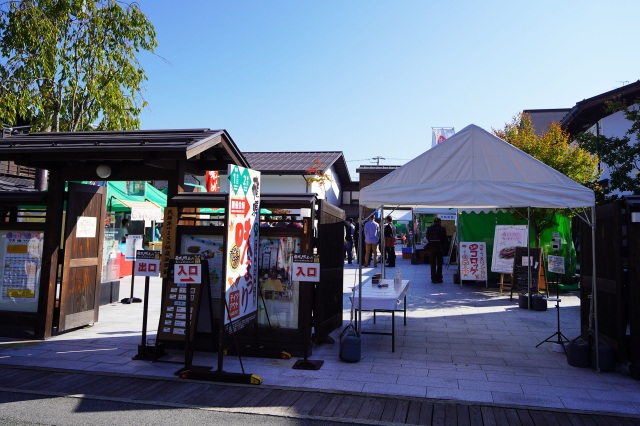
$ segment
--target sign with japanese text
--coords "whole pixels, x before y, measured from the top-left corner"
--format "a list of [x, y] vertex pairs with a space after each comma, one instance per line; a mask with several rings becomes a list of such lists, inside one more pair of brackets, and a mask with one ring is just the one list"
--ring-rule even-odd
[[548, 263], [548, 271], [551, 272], [560, 274], [564, 274], [565, 272], [564, 261], [564, 257], [562, 256], [548, 255], [547, 261]]
[[201, 257], [198, 255], [178, 255], [175, 257], [174, 268], [174, 282], [178, 284], [202, 284], [202, 276]]
[[97, 221], [97, 217], [91, 217], [81, 216], [77, 218], [76, 227], [76, 238], [96, 238]]
[[257, 267], [257, 261], [259, 238], [259, 223], [258, 219], [260, 200], [260, 172], [230, 164], [228, 169], [229, 185], [228, 208], [228, 225], [226, 239], [226, 257], [224, 289], [228, 312], [224, 317], [225, 327], [234, 321], [233, 331], [238, 330], [257, 317], [257, 300], [258, 296], [257, 285], [258, 280]]
[[126, 237], [125, 250], [125, 259], [129, 261], [137, 259], [135, 258], [137, 251], [142, 250], [143, 242], [143, 235], [129, 235]]
[[297, 281], [320, 282], [320, 264], [317, 256], [300, 254], [293, 254], [292, 269], [292, 280]]
[[464, 280], [487, 281], [486, 251], [486, 242], [460, 242], [460, 279]]
[[493, 247], [491, 271], [494, 272], [512, 274], [515, 255], [515, 247], [528, 246], [527, 235], [527, 225], [496, 225]]
[[160, 268], [162, 277], [167, 279], [169, 270], [169, 265], [175, 254], [175, 247], [177, 228], [178, 211], [177, 207], [166, 207], [164, 211], [164, 219], [162, 231], [162, 239], [161, 264]]
[[144, 250], [138, 250], [136, 253], [136, 259], [135, 268], [133, 272], [135, 276], [139, 276], [158, 277], [160, 274], [160, 251]]

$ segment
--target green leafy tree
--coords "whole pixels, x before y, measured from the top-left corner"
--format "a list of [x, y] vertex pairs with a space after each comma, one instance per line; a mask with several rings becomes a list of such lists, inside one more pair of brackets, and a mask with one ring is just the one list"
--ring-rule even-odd
[[32, 131], [52, 131], [117, 130], [138, 128], [141, 109], [146, 105], [141, 86], [147, 77], [136, 56], [141, 50], [153, 52], [156, 46], [154, 27], [135, 3], [127, 4], [110, 0], [25, 0], [0, 3], [0, 118], [4, 123], [13, 124], [20, 118], [32, 123]]
[[[570, 141], [569, 134], [563, 130], [558, 123], [551, 123], [547, 131], [539, 137], [536, 133], [531, 118], [528, 114], [519, 114], [514, 117], [510, 123], [505, 124], [504, 128], [499, 130], [492, 129], [493, 133], [507, 142], [570, 178], [576, 182], [598, 191], [597, 181], [600, 174], [598, 170], [598, 157]], [[530, 210], [531, 224], [539, 247], [541, 233], [549, 227], [555, 224], [554, 217], [555, 209], [545, 209], [535, 208]], [[522, 215], [526, 216], [526, 212], [519, 210]]]
[[[611, 114], [622, 111], [631, 125], [623, 137], [607, 137], [584, 132], [576, 136], [577, 143], [584, 149], [598, 156], [609, 172], [609, 180], [605, 195], [605, 201], [611, 201], [617, 199], [618, 195], [610, 193], [615, 190], [623, 193], [640, 194], [640, 112], [637, 107], [628, 107], [620, 101], [614, 101], [606, 103], [606, 111]], [[636, 103], [640, 103], [639, 99]]]

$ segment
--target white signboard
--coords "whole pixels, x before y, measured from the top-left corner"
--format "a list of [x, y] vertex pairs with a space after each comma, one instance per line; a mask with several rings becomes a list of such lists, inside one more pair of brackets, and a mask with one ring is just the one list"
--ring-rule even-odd
[[136, 253], [136, 258], [135, 269], [133, 272], [135, 276], [141, 276], [156, 277], [160, 276], [160, 251], [142, 250], [138, 250]]
[[551, 272], [555, 273], [564, 274], [565, 272], [564, 261], [564, 257], [563, 256], [559, 256], [549, 255], [548, 258], [548, 271]]
[[142, 250], [143, 242], [143, 235], [129, 235], [126, 237], [125, 250], [125, 259], [128, 261], [135, 260], [135, 255], [138, 250]]
[[486, 248], [486, 242], [460, 242], [460, 280], [487, 281]]
[[314, 256], [303, 255], [299, 254], [294, 254], [292, 264], [292, 278], [294, 281], [313, 282], [320, 282], [320, 263], [314, 261]]
[[178, 255], [175, 257], [174, 268], [174, 283], [179, 284], [202, 284], [202, 271], [200, 259], [200, 256], [192, 255]]
[[82, 216], [77, 218], [76, 227], [76, 238], [96, 238], [97, 221], [97, 217], [84, 217]]
[[491, 272], [507, 273], [511, 274], [513, 271], [513, 264], [515, 256], [515, 247], [526, 247], [528, 242], [527, 239], [527, 225], [496, 225], [493, 248]]

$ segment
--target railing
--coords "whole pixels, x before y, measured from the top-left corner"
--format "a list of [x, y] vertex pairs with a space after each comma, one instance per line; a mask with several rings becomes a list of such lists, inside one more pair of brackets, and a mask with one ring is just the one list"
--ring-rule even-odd
[[16, 165], [13, 161], [0, 161], [0, 174], [9, 175], [18, 177], [35, 178], [36, 172], [35, 168]]

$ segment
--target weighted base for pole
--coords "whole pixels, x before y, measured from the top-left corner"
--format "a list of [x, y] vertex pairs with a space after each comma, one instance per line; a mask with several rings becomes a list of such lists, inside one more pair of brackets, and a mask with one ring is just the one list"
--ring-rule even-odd
[[136, 360], [153, 360], [161, 357], [165, 355], [166, 353], [164, 349], [164, 345], [160, 342], [157, 347], [154, 345], [138, 345], [138, 353], [131, 359]]
[[119, 301], [123, 304], [140, 303], [142, 302], [142, 299], [135, 297], [131, 298], [124, 298]]
[[249, 374], [235, 373], [220, 371], [210, 371], [210, 367], [192, 366], [191, 368], [182, 370], [178, 372], [178, 377], [185, 379], [199, 380], [229, 383], [252, 384], [258, 385], [262, 383], [262, 378], [254, 374]]
[[323, 360], [313, 360], [301, 359], [297, 361], [296, 362], [292, 367], [293, 369], [310, 370], [319, 370], [322, 366], [324, 362]]

